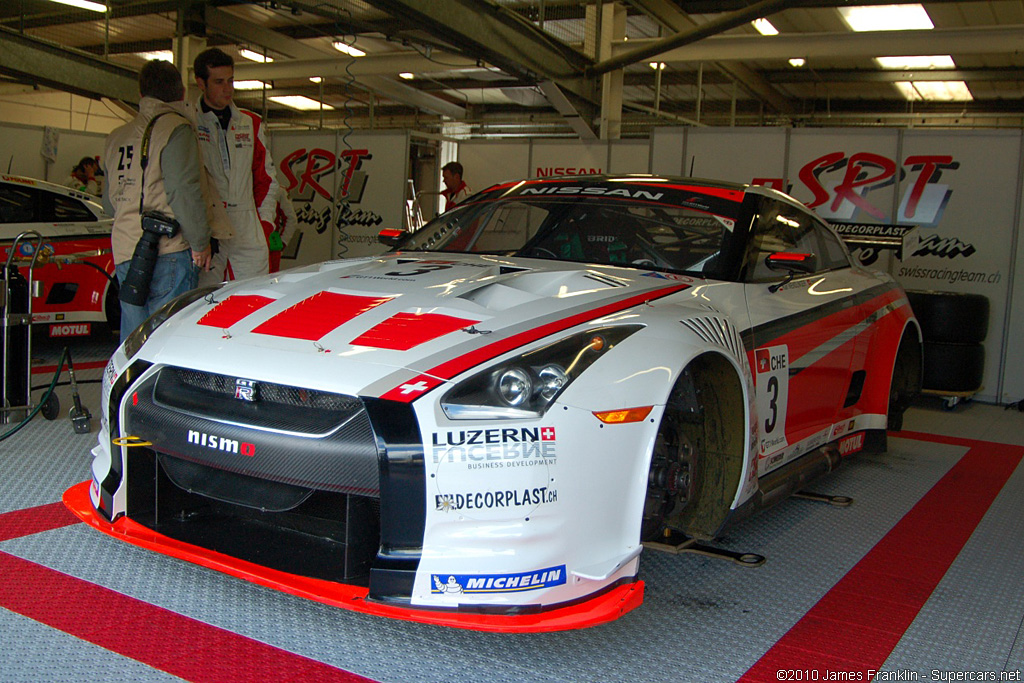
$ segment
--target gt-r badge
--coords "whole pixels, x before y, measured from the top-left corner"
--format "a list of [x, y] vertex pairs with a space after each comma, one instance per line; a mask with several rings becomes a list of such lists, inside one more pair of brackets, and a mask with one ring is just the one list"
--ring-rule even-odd
[[255, 381], [243, 379], [236, 379], [235, 394], [236, 399], [248, 402], [257, 402], [257, 389], [258, 385]]

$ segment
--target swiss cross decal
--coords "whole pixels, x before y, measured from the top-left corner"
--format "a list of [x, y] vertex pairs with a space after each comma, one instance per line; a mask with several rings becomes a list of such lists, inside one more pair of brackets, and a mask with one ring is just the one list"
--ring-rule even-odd
[[422, 392], [428, 389], [429, 386], [425, 381], [421, 380], [414, 383], [407, 383], [400, 386], [399, 389], [400, 393], [405, 395]]
[[770, 370], [770, 354], [768, 349], [760, 349], [756, 351], [756, 366], [758, 374]]
[[540, 436], [542, 441], [551, 441], [555, 440], [555, 429], [552, 427], [543, 427], [540, 432]]

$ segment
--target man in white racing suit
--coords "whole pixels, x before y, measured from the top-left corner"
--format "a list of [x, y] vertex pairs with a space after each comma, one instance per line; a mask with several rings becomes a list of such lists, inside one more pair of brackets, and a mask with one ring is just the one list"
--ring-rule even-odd
[[264, 228], [269, 232], [273, 228], [278, 190], [275, 168], [266, 143], [262, 119], [254, 113], [237, 107], [233, 102], [233, 58], [215, 47], [201, 52], [194, 61], [194, 76], [202, 94], [196, 105], [196, 127], [206, 167], [223, 201], [234, 230], [233, 238], [219, 241], [210, 272], [201, 274], [200, 284], [220, 282], [226, 278], [225, 267], [230, 264], [230, 272], [236, 280], [269, 273], [269, 255]]

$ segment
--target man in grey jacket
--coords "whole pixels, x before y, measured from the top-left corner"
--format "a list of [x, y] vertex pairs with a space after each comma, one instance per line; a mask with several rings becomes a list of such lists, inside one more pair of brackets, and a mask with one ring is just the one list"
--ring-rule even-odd
[[[106, 140], [103, 158], [107, 180], [103, 203], [114, 218], [111, 239], [117, 279], [124, 284], [136, 245], [143, 236], [141, 212], [157, 211], [178, 222], [180, 229], [175, 235], [159, 237], [159, 256], [153, 271], [148, 298], [142, 306], [121, 302], [121, 336], [122, 340], [150, 315], [173, 298], [196, 287], [199, 269], [209, 269], [211, 257], [209, 209], [198, 141], [192, 124], [182, 107], [185, 92], [180, 73], [175, 65], [156, 59], [147, 63], [140, 72], [139, 83], [141, 97], [139, 113], [133, 120], [110, 133]], [[148, 167], [142, 164], [144, 132], [152, 122], [148, 145]]]

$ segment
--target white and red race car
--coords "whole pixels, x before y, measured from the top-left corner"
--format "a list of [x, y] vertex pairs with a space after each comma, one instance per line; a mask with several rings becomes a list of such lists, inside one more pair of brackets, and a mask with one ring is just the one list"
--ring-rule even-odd
[[18, 242], [14, 264], [26, 269], [34, 252], [40, 245], [42, 249], [33, 272], [33, 279], [41, 283], [42, 289], [33, 302], [33, 325], [46, 326], [49, 337], [87, 336], [96, 323], [105, 323], [118, 330], [120, 312], [110, 240], [112, 220], [104, 212], [97, 198], [85, 193], [43, 181], [19, 176], [0, 174], [0, 257], [5, 263], [18, 236], [27, 231], [37, 233], [40, 237], [26, 237]]
[[921, 383], [919, 328], [903, 291], [890, 277], [855, 266], [834, 231], [799, 203], [771, 189], [690, 179], [594, 176], [522, 181], [491, 187], [426, 225], [384, 256], [333, 261], [192, 293], [170, 304], [123, 342], [105, 371], [103, 425], [89, 481], [67, 491], [64, 501], [79, 517], [117, 538], [329, 604], [411, 620], [498, 631], [571, 629], [612, 620], [643, 600], [638, 568], [645, 539], [714, 539], [727, 524], [783, 498], [858, 450], [882, 447]]

